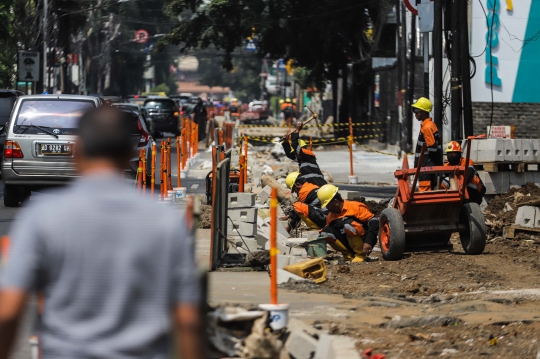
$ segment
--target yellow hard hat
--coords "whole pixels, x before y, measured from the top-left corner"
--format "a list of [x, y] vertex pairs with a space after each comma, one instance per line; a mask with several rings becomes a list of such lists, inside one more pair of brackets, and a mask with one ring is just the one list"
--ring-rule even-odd
[[452, 141], [448, 143], [448, 144], [445, 151], [446, 153], [451, 152], [460, 152], [461, 154], [462, 150], [461, 146], [459, 143], [455, 141]]
[[325, 208], [328, 204], [335, 196], [338, 192], [339, 188], [331, 184], [328, 184], [321, 186], [317, 193], [317, 197], [321, 203], [321, 208]]
[[411, 105], [414, 108], [416, 108], [429, 113], [430, 112], [432, 111], [432, 104], [430, 100], [424, 97], [420, 97], [415, 103]]
[[290, 103], [291, 101], [290, 97], [289, 99], [288, 97], [285, 101], [285, 102]]
[[297, 179], [300, 175], [300, 173], [298, 172], [292, 172], [286, 177], [285, 182], [288, 188], [291, 189], [292, 189]]
[[302, 147], [306, 146], [307, 144], [304, 140], [300, 139], [299, 140], [299, 146]]
[[295, 105], [297, 101], [298, 100], [294, 99], [292, 101]]
[[279, 104], [283, 104], [284, 102], [283, 98], [282, 100], [281, 98], [279, 101]]

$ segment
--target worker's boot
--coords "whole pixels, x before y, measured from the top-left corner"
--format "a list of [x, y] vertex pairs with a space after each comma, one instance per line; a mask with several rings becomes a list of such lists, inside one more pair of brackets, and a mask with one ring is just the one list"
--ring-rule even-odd
[[361, 236], [355, 236], [353, 237], [349, 237], [347, 238], [351, 247], [354, 251], [354, 257], [351, 262], [354, 263], [360, 263], [364, 262], [366, 258], [364, 254], [363, 248], [364, 242]]
[[336, 251], [342, 253], [346, 261], [350, 261], [354, 258], [352, 253], [338, 240], [337, 240], [332, 243], [329, 243], [332, 248]]

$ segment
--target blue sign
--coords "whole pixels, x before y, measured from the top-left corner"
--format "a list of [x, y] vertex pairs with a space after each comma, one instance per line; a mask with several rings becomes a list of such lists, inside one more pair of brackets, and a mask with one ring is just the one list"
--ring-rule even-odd
[[246, 46], [245, 50], [251, 52], [256, 52], [257, 50], [256, 44], [255, 40], [251, 39], [246, 41]]
[[283, 60], [281, 59], [279, 60], [278, 61], [278, 70], [280, 71], [284, 71], [286, 70], [286, 66]]

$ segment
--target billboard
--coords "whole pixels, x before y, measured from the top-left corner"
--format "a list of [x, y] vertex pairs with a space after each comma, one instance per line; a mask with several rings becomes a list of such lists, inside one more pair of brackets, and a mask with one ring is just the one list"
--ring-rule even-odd
[[472, 90], [472, 101], [477, 102], [491, 102], [491, 89], [493, 89], [493, 102], [540, 102], [540, 97], [537, 87], [540, 82], [540, 41], [540, 6], [540, 1], [534, 0], [477, 0], [472, 3], [471, 53], [476, 63], [476, 76], [471, 80]]
[[31, 82], [40, 81], [40, 53], [33, 51], [19, 51], [18, 56], [18, 81]]

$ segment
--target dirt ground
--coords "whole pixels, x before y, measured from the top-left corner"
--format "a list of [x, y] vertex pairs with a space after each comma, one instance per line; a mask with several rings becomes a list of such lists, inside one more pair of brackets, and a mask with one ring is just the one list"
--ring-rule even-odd
[[358, 338], [357, 346], [360, 351], [373, 347], [374, 353], [383, 353], [388, 358], [427, 358], [446, 355], [462, 358], [535, 358], [540, 346], [540, 290], [534, 295], [520, 289], [537, 288], [540, 282], [539, 241], [505, 240], [500, 237], [490, 240], [483, 254], [476, 256], [465, 255], [457, 234], [451, 238], [454, 251], [413, 253], [407, 254], [403, 260], [390, 262], [382, 259], [379, 251], [372, 254], [378, 261], [353, 265], [343, 263], [340, 256], [328, 257], [328, 281], [320, 285], [296, 283], [288, 283], [282, 287], [305, 292], [338, 294], [350, 299], [358, 299], [361, 307], [366, 305], [380, 308], [384, 321], [370, 323], [370, 319], [319, 323], [315, 324], [332, 332]]

